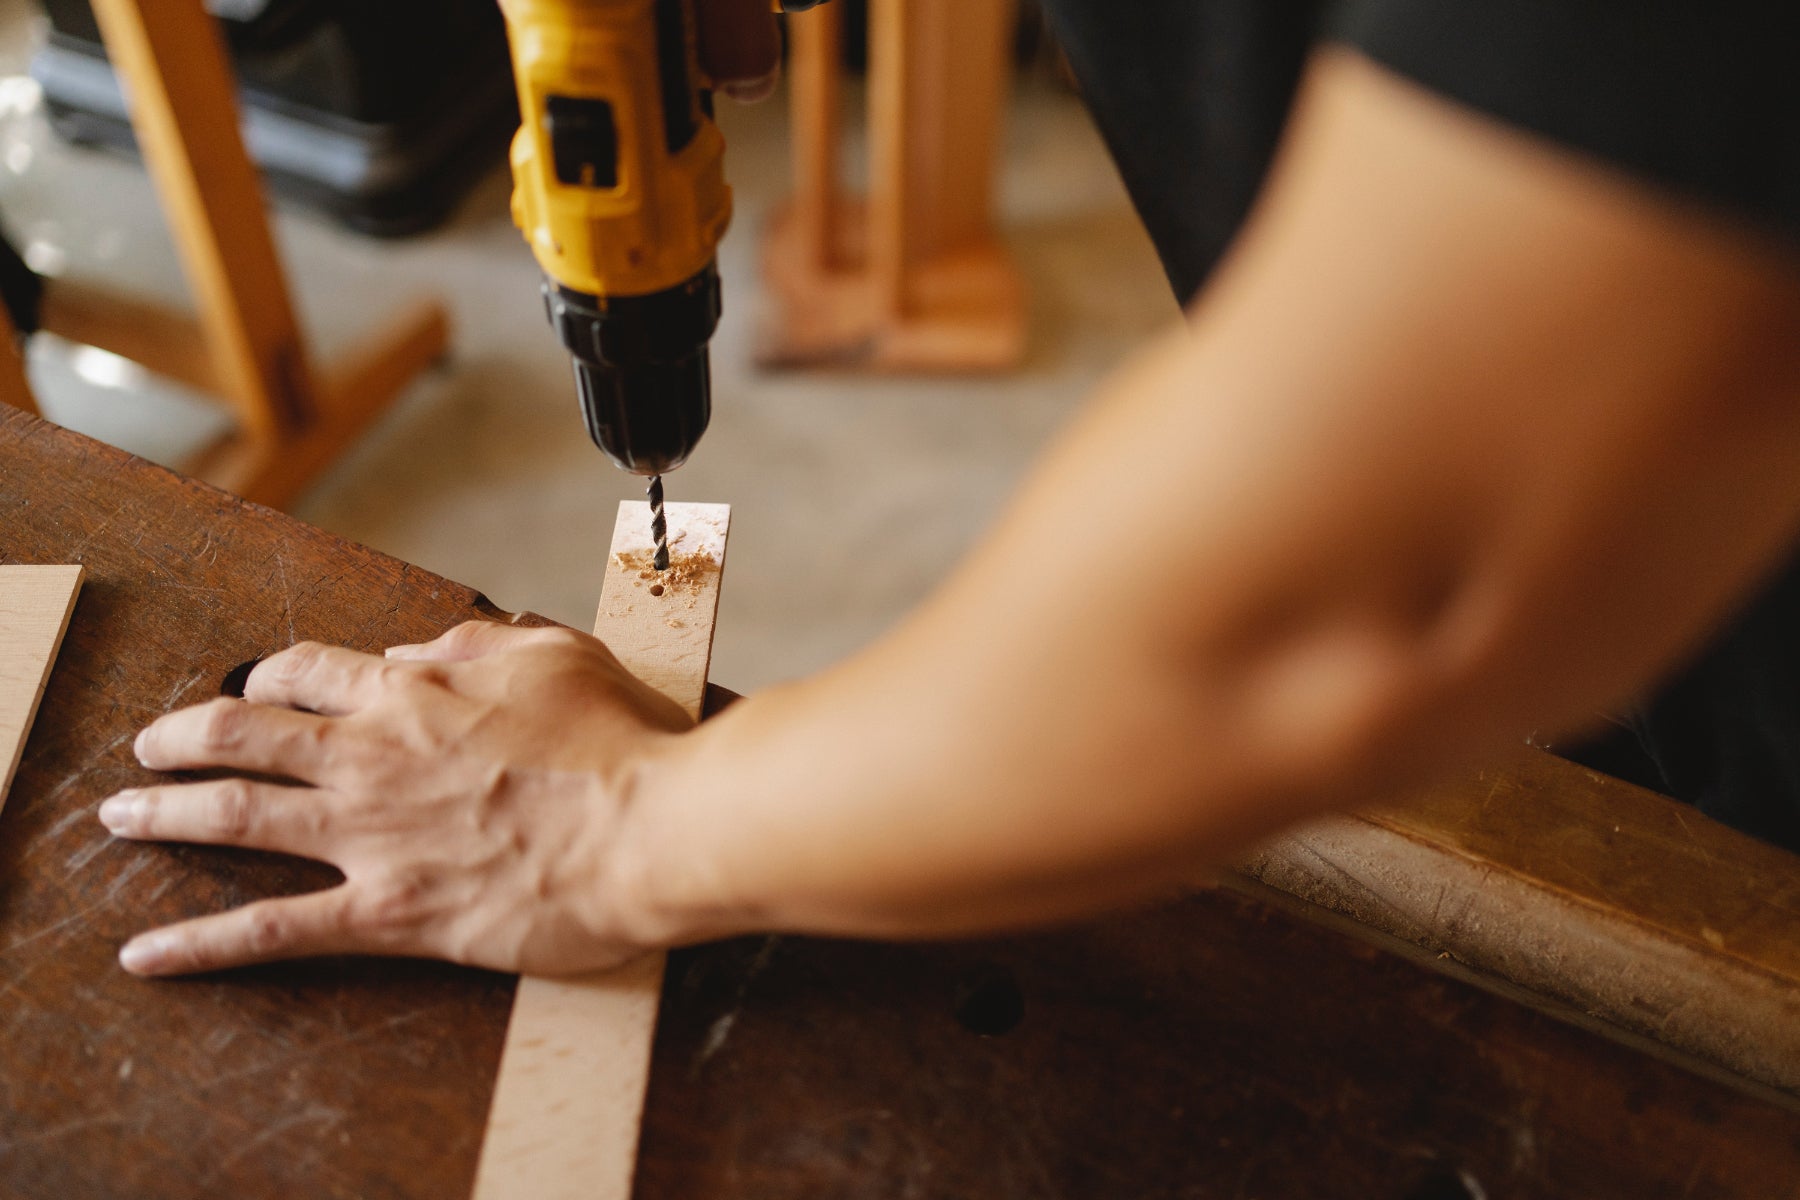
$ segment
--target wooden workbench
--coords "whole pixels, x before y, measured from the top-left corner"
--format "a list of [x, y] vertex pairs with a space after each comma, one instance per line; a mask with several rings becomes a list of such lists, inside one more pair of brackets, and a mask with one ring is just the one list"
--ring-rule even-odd
[[[942, 946], [883, 946], [799, 939], [742, 939], [672, 956], [643, 1130], [640, 1198], [1024, 1197], [1438, 1200], [1468, 1195], [1464, 1174], [1492, 1197], [1769, 1199], [1800, 1187], [1800, 1114], [1786, 1102], [1699, 1076], [1244, 895], [1208, 892], [1151, 912], [1043, 935]], [[19, 1200], [213, 1195], [454, 1198], [467, 1195], [513, 986], [509, 977], [429, 963], [330, 960], [167, 983], [129, 978], [113, 961], [122, 939], [148, 926], [332, 880], [329, 869], [246, 852], [114, 842], [92, 815], [104, 795], [150, 778], [131, 758], [131, 736], [157, 713], [216, 694], [231, 667], [304, 637], [369, 648], [424, 639], [471, 615], [499, 616], [476, 593], [15, 412], [0, 410], [0, 562], [83, 562], [87, 581], [0, 826], [0, 1195]]]

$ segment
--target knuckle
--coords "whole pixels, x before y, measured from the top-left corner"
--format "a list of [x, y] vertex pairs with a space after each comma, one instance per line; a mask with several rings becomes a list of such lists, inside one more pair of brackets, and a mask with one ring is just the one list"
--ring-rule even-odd
[[274, 905], [256, 905], [246, 910], [244, 921], [244, 939], [246, 948], [253, 956], [264, 957], [277, 953], [286, 946], [290, 935], [289, 924], [280, 908]]
[[[449, 668], [440, 663], [420, 663], [418, 664], [404, 664], [412, 668], [402, 674], [412, 686], [433, 689], [448, 689], [451, 685], [451, 676]], [[397, 668], [403, 664], [394, 664]]]
[[396, 661], [383, 661], [376, 664], [373, 669], [375, 691], [382, 694], [402, 693], [417, 687], [433, 685], [448, 677], [437, 664]]
[[228, 750], [237, 747], [243, 736], [248, 705], [230, 698], [211, 701], [202, 712], [199, 734], [201, 748], [210, 751]]
[[363, 919], [370, 928], [376, 931], [391, 931], [410, 928], [420, 923], [425, 915], [431, 891], [430, 880], [424, 872], [413, 870], [396, 870], [371, 883], [366, 891]]
[[544, 630], [536, 636], [539, 640], [548, 645], [566, 648], [583, 648], [591, 642], [591, 638], [572, 629], [561, 627], [557, 627]]
[[457, 625], [443, 637], [452, 647], [460, 650], [472, 647], [478, 643], [483, 635], [483, 629], [487, 623], [479, 620], [470, 620]]
[[279, 685], [291, 685], [303, 679], [315, 669], [324, 647], [318, 642], [300, 642], [266, 660], [257, 670], [265, 673], [266, 681]]
[[236, 778], [221, 781], [213, 787], [211, 821], [214, 831], [226, 839], [235, 841], [246, 838], [254, 831], [257, 815], [253, 790], [248, 781]]

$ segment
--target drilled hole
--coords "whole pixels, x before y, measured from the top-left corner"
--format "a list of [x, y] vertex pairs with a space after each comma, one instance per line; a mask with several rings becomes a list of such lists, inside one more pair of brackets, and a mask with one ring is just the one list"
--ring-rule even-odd
[[220, 693], [225, 696], [243, 698], [247, 680], [252, 671], [262, 660], [260, 656], [239, 664], [227, 672], [221, 683]]
[[980, 1036], [989, 1037], [1000, 1036], [1010, 1032], [1021, 1023], [1024, 1013], [1023, 995], [1010, 972], [998, 967], [986, 967], [959, 985], [954, 1011], [955, 1019], [966, 1029]]
[[664, 594], [665, 590], [664, 585], [659, 583], [652, 585], [649, 589], [649, 593], [653, 596], [660, 596]]
[[1487, 1200], [1487, 1193], [1477, 1180], [1467, 1172], [1440, 1168], [1429, 1175], [1407, 1194], [1407, 1200]]

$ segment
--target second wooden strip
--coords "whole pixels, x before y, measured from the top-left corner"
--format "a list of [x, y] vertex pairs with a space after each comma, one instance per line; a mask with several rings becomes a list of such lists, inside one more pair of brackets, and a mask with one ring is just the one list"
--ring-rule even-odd
[[80, 565], [32, 566], [0, 566], [0, 807], [4, 802], [58, 649], [70, 619], [84, 570]]

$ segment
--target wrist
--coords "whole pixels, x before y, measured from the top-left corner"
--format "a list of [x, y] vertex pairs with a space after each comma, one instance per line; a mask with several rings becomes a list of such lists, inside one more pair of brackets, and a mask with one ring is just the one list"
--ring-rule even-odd
[[748, 931], [753, 922], [728, 896], [721, 869], [721, 824], [712, 811], [718, 809], [719, 788], [702, 783], [700, 765], [706, 739], [700, 729], [656, 737], [620, 782], [620, 813], [602, 881], [609, 924], [625, 942], [649, 950], [714, 939]]

